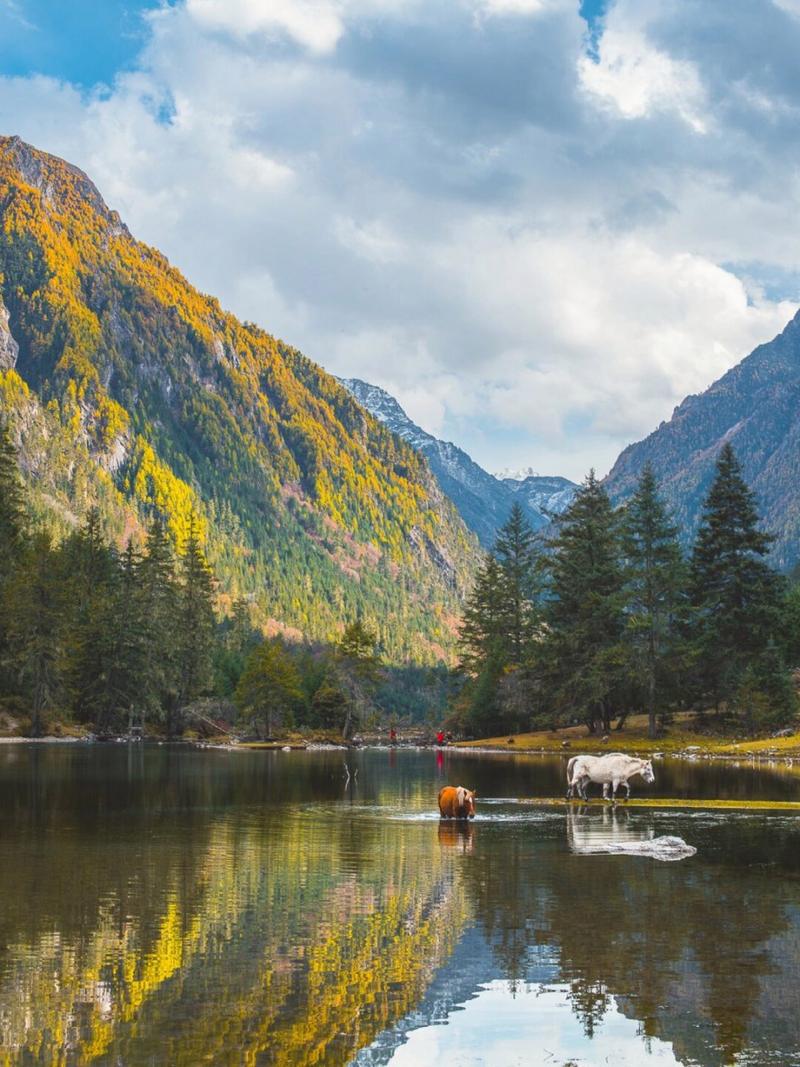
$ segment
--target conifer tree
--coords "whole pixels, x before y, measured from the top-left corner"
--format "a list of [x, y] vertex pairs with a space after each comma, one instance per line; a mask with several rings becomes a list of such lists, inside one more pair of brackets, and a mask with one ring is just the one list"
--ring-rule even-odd
[[780, 583], [764, 558], [773, 538], [758, 529], [758, 517], [753, 494], [743, 479], [740, 465], [732, 447], [728, 442], [719, 453], [714, 480], [707, 496], [692, 556], [690, 581], [693, 612], [692, 637], [697, 662], [699, 694], [717, 704], [731, 697], [745, 668], [765, 649], [777, 626]]
[[96, 721], [99, 731], [105, 732], [115, 726], [129, 728], [143, 725], [149, 686], [148, 673], [151, 665], [147, 661], [149, 637], [139, 582], [138, 566], [140, 561], [135, 550], [131, 538], [119, 563], [107, 623], [108, 663], [105, 688], [98, 703]]
[[507, 522], [499, 529], [493, 551], [502, 576], [501, 620], [504, 644], [503, 657], [508, 667], [519, 667], [526, 661], [538, 622], [539, 573], [536, 537], [519, 504], [515, 501]]
[[14, 570], [19, 566], [23, 550], [27, 524], [23, 490], [18, 468], [18, 458], [5, 421], [0, 418], [0, 686], [4, 692], [12, 692], [18, 679], [18, 672], [14, 668], [9, 640], [9, 628], [15, 609], [14, 601], [9, 589]]
[[117, 575], [116, 561], [103, 535], [99, 510], [94, 506], [88, 512], [83, 526], [67, 540], [61, 551], [67, 596], [64, 624], [65, 673], [73, 709], [80, 721], [96, 721], [108, 701], [107, 684], [114, 653], [112, 638], [114, 585]]
[[10, 567], [13, 560], [20, 553], [26, 529], [26, 518], [24, 494], [18, 467], [18, 458], [7, 426], [4, 420], [0, 419], [0, 583]]
[[22, 686], [31, 706], [31, 734], [40, 737], [44, 728], [46, 712], [53, 708], [62, 692], [61, 652], [60, 631], [63, 608], [63, 581], [49, 534], [37, 531], [27, 543], [8, 585], [8, 594], [15, 608], [9, 619], [9, 642]]
[[479, 674], [490, 659], [500, 662], [503, 657], [506, 618], [504, 574], [493, 554], [487, 554], [478, 571], [474, 585], [465, 605], [459, 637], [462, 669], [474, 674]]
[[360, 619], [346, 626], [338, 645], [333, 665], [335, 671], [336, 683], [347, 699], [342, 734], [345, 739], [349, 738], [355, 723], [364, 720], [374, 707], [374, 697], [380, 675], [380, 658], [377, 653], [377, 634]]
[[677, 666], [678, 625], [681, 615], [685, 568], [677, 538], [677, 529], [670, 520], [658, 493], [655, 476], [649, 464], [644, 468], [636, 490], [624, 511], [623, 539], [626, 567], [627, 615], [626, 636], [633, 649], [633, 664], [637, 677], [644, 677], [647, 704], [649, 737], [657, 735], [657, 713], [663, 705], [662, 689], [666, 674]]
[[179, 686], [178, 701], [181, 707], [199, 697], [211, 685], [214, 632], [213, 582], [211, 570], [203, 552], [196, 517], [191, 514], [188, 535], [180, 566], [180, 583], [178, 601], [177, 665]]
[[549, 562], [550, 596], [547, 612], [548, 634], [544, 657], [554, 689], [554, 698], [564, 714], [580, 713], [592, 733], [600, 727], [609, 731], [616, 696], [620, 689], [624, 664], [622, 637], [624, 626], [624, 579], [622, 566], [619, 522], [605, 490], [591, 472], [560, 519]]
[[148, 532], [143, 557], [136, 570], [139, 602], [139, 608], [145, 627], [143, 646], [143, 658], [147, 668], [142, 677], [141, 704], [144, 713], [158, 717], [165, 716], [168, 732], [174, 734], [178, 727], [178, 682], [175, 649], [178, 614], [178, 592], [172, 546], [163, 521], [158, 515], [152, 522]]
[[770, 730], [795, 722], [798, 710], [798, 700], [795, 688], [776, 642], [770, 641], [760, 655], [744, 669], [733, 698], [734, 707], [748, 733]]

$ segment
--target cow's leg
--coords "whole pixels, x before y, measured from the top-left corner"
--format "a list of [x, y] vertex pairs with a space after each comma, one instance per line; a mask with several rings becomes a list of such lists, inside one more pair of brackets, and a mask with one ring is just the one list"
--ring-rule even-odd
[[581, 780], [581, 796], [584, 801], [588, 801], [589, 798], [587, 788], [590, 780], [588, 776], [584, 776]]
[[630, 787], [629, 782], [627, 779], [624, 783], [626, 790], [626, 800], [629, 800], [630, 796]]
[[608, 796], [610, 782], [604, 782], [603, 785], [603, 800], [609, 800], [609, 794]]

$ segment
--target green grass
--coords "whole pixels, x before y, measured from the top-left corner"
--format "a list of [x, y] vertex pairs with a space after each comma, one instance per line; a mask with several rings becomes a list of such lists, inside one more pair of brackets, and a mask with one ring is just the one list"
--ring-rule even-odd
[[746, 739], [737, 731], [710, 734], [698, 731], [695, 713], [687, 712], [678, 714], [663, 735], [654, 740], [647, 737], [647, 717], [643, 715], [631, 716], [621, 731], [612, 730], [605, 742], [600, 735], [589, 735], [583, 725], [552, 731], [540, 731], [514, 735], [510, 744], [508, 735], [464, 743], [464, 747], [489, 748], [505, 751], [598, 753], [616, 751], [640, 755], [659, 754], [677, 756], [696, 754], [722, 757], [773, 756], [779, 758], [800, 757], [800, 732], [787, 737], [759, 739]]
[[[626, 807], [657, 809], [748, 810], [765, 810], [800, 811], [800, 801], [708, 799], [644, 798], [634, 798], [628, 801], [616, 801]], [[587, 801], [575, 800], [566, 800], [562, 798], [520, 798], [519, 802], [535, 806], [568, 808], [585, 806], [596, 807], [607, 806], [609, 803], [598, 796]]]

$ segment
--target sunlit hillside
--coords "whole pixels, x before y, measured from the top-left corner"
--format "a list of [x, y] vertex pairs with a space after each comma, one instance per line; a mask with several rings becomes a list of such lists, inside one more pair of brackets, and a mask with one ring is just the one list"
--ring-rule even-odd
[[222, 598], [253, 593], [264, 626], [321, 638], [335, 637], [345, 622], [361, 615], [374, 624], [389, 658], [431, 661], [450, 657], [454, 640], [454, 615], [475, 561], [476, 544], [418, 455], [362, 409], [337, 381], [288, 345], [225, 312], [214, 298], [198, 293], [159, 252], [136, 241], [81, 171], [14, 138], [0, 138], [0, 404], [9, 417], [37, 512], [59, 531], [73, 526], [91, 504], [98, 503], [111, 533], [120, 543], [155, 511], [165, 514], [177, 542], [183, 537], [191, 511], [196, 510], [206, 530], [209, 554], [222, 583]]

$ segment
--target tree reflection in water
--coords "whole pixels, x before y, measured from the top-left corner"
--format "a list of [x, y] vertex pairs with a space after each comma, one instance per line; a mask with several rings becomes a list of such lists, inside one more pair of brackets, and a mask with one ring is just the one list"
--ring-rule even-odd
[[[561, 813], [508, 804], [483, 804], [474, 823], [441, 822], [433, 816], [440, 780], [432, 755], [364, 753], [344, 792], [341, 757], [140, 750], [26, 751], [0, 758], [0, 1063], [344, 1064], [376, 1038], [441, 1018], [489, 982], [504, 979], [510, 997], [537, 983], [560, 983], [587, 1035], [594, 1035], [612, 1009], [638, 1021], [643, 1036], [669, 1041], [680, 1061], [724, 1065], [746, 1050], [758, 1062], [791, 1062], [800, 1052], [796, 999], [800, 919], [796, 905], [797, 833], [791, 819], [705, 819], [615, 808]], [[664, 831], [664, 824], [699, 846], [697, 858], [679, 863], [592, 853], [599, 842], [637, 841]], [[472, 759], [469, 776], [482, 795], [498, 795], [497, 764], [485, 767]], [[387, 1037], [378, 1052], [361, 1062], [384, 1062], [394, 1045]], [[768, 1048], [783, 1050], [784, 1061], [766, 1059]]]

